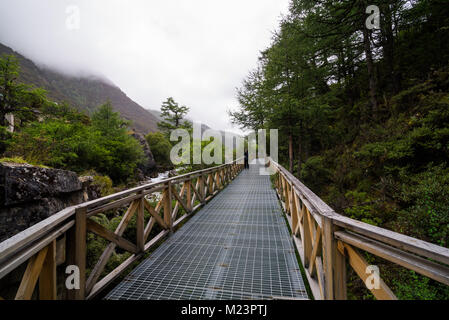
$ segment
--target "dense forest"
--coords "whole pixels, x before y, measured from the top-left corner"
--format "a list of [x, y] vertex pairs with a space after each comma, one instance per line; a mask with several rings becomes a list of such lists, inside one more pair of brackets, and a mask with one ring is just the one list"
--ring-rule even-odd
[[[449, 237], [449, 4], [444, 0], [384, 1], [346, 0], [330, 1], [291, 0], [288, 15], [283, 17], [279, 28], [274, 35], [272, 45], [260, 54], [257, 67], [249, 73], [237, 93], [240, 106], [238, 110], [229, 112], [233, 122], [246, 129], [279, 129], [279, 152], [280, 162], [337, 211], [346, 216], [448, 247]], [[376, 261], [383, 273], [383, 277], [401, 299], [449, 299], [449, 289], [412, 272], [396, 268], [381, 261]], [[377, 5], [380, 10], [379, 28], [366, 28], [366, 20], [370, 18], [366, 11], [367, 5]], [[353, 275], [349, 290], [350, 297], [373, 298]], [[372, 263], [374, 258], [366, 256]]]

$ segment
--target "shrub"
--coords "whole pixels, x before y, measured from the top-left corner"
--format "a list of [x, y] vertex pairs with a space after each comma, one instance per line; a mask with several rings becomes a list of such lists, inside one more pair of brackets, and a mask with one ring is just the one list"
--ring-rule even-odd
[[164, 165], [171, 165], [170, 156], [171, 145], [170, 142], [163, 133], [160, 132], [150, 133], [145, 137], [150, 147], [152, 153], [157, 164]]

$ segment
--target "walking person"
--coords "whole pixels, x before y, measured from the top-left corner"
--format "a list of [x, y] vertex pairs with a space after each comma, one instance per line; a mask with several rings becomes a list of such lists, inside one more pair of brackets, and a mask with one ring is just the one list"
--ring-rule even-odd
[[244, 155], [244, 167], [245, 169], [249, 169], [249, 165], [248, 152], [249, 151], [245, 150]]

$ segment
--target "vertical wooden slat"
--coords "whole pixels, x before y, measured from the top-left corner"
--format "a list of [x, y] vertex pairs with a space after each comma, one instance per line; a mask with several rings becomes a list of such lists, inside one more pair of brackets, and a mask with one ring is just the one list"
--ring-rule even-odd
[[[340, 300], [347, 300], [347, 285], [346, 262], [346, 258], [339, 250], [336, 250], [335, 259], [334, 279], [334, 283], [335, 299]], [[338, 244], [336, 248], [338, 249]]]
[[[366, 281], [369, 275], [366, 272], [367, 267], [369, 266], [365, 259], [361, 255], [358, 250], [345, 243], [339, 241], [337, 247], [343, 255], [345, 252], [348, 254], [349, 262], [352, 267], [357, 274], [362, 280], [366, 285]], [[379, 279], [379, 288], [375, 288], [369, 289], [378, 300], [397, 300], [397, 298], [391, 290], [385, 283], [382, 279]]]
[[297, 195], [296, 195], [293, 190], [292, 195], [293, 199], [292, 204], [292, 216], [291, 214], [292, 222], [292, 234], [295, 235], [295, 231], [297, 230], [298, 220], [298, 210], [299, 210], [297, 206]]
[[39, 278], [39, 298], [42, 300], [56, 300], [57, 298], [56, 268], [57, 264], [56, 259], [56, 240], [53, 240], [48, 246], [48, 250], [46, 256]]
[[310, 262], [309, 261], [309, 257], [311, 256], [312, 248], [312, 239], [313, 235], [310, 234], [309, 221], [308, 217], [307, 216], [309, 213], [305, 205], [303, 203], [302, 207], [303, 215], [303, 232], [302, 243], [304, 250], [304, 262], [305, 266], [304, 267], [308, 268]]
[[[105, 250], [103, 252], [98, 261], [91, 272], [87, 281], [86, 292], [89, 293], [99, 278], [106, 265], [114, 251], [116, 244], [114, 243], [109, 243]], [[129, 222], [138, 208], [139, 204], [139, 199], [133, 201], [126, 212], [116, 229], [115, 232], [118, 236], [122, 236]], [[75, 251], [74, 247], [67, 250], [69, 254]], [[71, 258], [69, 264], [75, 264], [74, 259], [75, 258]], [[75, 238], [74, 233], [68, 233], [69, 237]], [[68, 241], [68, 244], [74, 244], [75, 241]], [[69, 294], [73, 294], [73, 290], [69, 290]], [[69, 298], [74, 299], [74, 297], [69, 296]]]
[[86, 254], [87, 246], [86, 239], [87, 241], [86, 235], [87, 231], [86, 226], [86, 221], [87, 217], [86, 213], [87, 211], [85, 207], [76, 209], [75, 218], [75, 265], [78, 266], [80, 275], [80, 290], [74, 290], [74, 300], [84, 300], [85, 298], [86, 269]]
[[20, 285], [15, 297], [16, 300], [30, 300], [32, 296], [34, 290], [42, 268], [48, 250], [48, 246], [40, 251], [31, 258], [29, 259], [27, 267], [25, 271]]
[[205, 185], [204, 176], [202, 175], [198, 178], [199, 180], [199, 193], [201, 197], [200, 201], [203, 203], [205, 203]]
[[173, 231], [172, 224], [172, 209], [171, 182], [169, 181], [168, 180], [166, 189], [164, 191], [164, 196], [163, 194], [164, 200], [164, 222], [171, 232]]
[[186, 196], [187, 204], [189, 211], [190, 212], [191, 212], [193, 207], [192, 200], [192, 190], [191, 181], [189, 180], [185, 182], [186, 184]]
[[336, 243], [333, 236], [333, 232], [332, 221], [329, 217], [323, 216], [322, 223], [323, 221], [323, 265], [325, 280], [325, 300], [334, 300], [334, 291], [333, 287], [334, 283], [333, 274], [333, 267], [335, 256], [335, 251], [337, 250]]
[[144, 251], [145, 241], [145, 233], [144, 228], [145, 230], [144, 211], [144, 203], [145, 199], [142, 193], [142, 198], [138, 199], [139, 203], [137, 211], [136, 222], [136, 237], [137, 235], [136, 243], [137, 247], [140, 251]]
[[208, 178], [209, 182], [209, 194], [212, 195], [214, 191], [214, 179], [213, 174], [209, 174]]

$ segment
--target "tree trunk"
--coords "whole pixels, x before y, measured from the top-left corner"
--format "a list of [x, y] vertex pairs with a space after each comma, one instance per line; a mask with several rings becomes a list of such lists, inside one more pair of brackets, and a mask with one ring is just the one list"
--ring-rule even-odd
[[6, 114], [4, 112], [0, 112], [0, 126], [6, 126], [7, 124], [6, 118]]
[[[367, 67], [369, 80], [369, 92], [371, 108], [370, 112], [371, 111], [373, 118], [377, 118], [376, 117], [378, 109], [376, 94], [377, 96], [377, 87], [376, 78], [372, 53], [371, 48], [371, 42], [370, 37], [371, 31], [366, 28], [365, 23], [363, 23], [362, 31], [363, 35], [364, 51], [365, 51]], [[366, 4], [366, 1], [362, 2]]]
[[298, 161], [297, 176], [299, 180], [301, 177], [301, 166], [302, 164], [301, 159], [302, 149], [301, 134], [301, 130], [298, 139]]
[[396, 77], [394, 69], [394, 39], [392, 21], [392, 14], [390, 6], [388, 3], [384, 3], [382, 6], [383, 17], [384, 15], [382, 30], [382, 44], [388, 77], [389, 82], [388, 86], [391, 90], [393, 94], [397, 93], [399, 91], [398, 82], [396, 81]]
[[289, 133], [289, 171], [293, 173], [293, 138], [291, 133]]

